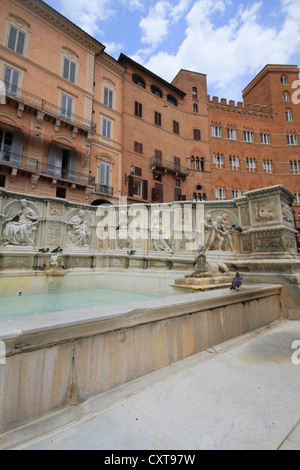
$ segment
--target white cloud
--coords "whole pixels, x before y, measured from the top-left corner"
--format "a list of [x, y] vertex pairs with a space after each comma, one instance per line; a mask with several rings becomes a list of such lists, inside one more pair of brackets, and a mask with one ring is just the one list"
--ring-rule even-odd
[[89, 34], [94, 35], [100, 31], [99, 26], [99, 21], [103, 21], [107, 19], [115, 14], [115, 10], [111, 8], [111, 1], [109, 0], [60, 0], [61, 9], [60, 11], [72, 21]]
[[231, 99], [240, 99], [242, 90], [241, 83], [246, 76], [253, 75], [268, 63], [288, 63], [293, 53], [300, 50], [300, 0], [281, 0], [281, 6], [280, 25], [277, 20], [272, 26], [264, 26], [262, 10], [263, 5], [261, 1], [249, 4], [240, 4], [234, 17], [222, 24], [221, 20], [231, 2], [227, 0], [199, 0], [194, 2], [186, 17], [186, 25], [185, 37], [175, 55], [161, 52], [151, 56], [144, 65], [170, 82], [181, 68], [197, 71], [208, 75], [208, 85], [218, 91], [218, 95]]
[[157, 2], [155, 6], [150, 8], [149, 13], [147, 17], [141, 19], [140, 23], [140, 27], [142, 30], [142, 36], [141, 41], [142, 43], [155, 48], [161, 43], [168, 33], [169, 20], [167, 18], [170, 6], [169, 2], [164, 0]]

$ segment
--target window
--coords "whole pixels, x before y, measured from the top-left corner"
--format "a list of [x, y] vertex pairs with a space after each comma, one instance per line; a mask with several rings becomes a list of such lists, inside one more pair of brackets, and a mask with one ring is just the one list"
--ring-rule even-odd
[[175, 188], [174, 191], [174, 201], [181, 201], [182, 199], [182, 192], [180, 188]]
[[300, 193], [295, 193], [295, 202], [298, 204], [300, 204]]
[[151, 93], [152, 93], [161, 98], [162, 98], [162, 93], [160, 89], [154, 85], [153, 86], [152, 84], [150, 89]]
[[134, 152], [136, 152], [142, 154], [143, 154], [143, 144], [138, 142], [134, 142]]
[[216, 187], [215, 190], [215, 198], [219, 200], [227, 199], [226, 198], [226, 192], [225, 188], [221, 187]]
[[256, 159], [251, 157], [249, 159], [247, 156], [246, 161], [246, 168], [250, 171], [255, 171], [256, 169]]
[[201, 133], [199, 129], [195, 129], [194, 128], [193, 133], [194, 140], [201, 140]]
[[155, 160], [159, 162], [163, 161], [162, 160], [162, 151], [155, 149]]
[[77, 152], [60, 147], [53, 143], [51, 143], [49, 147], [48, 156], [48, 174], [57, 178], [61, 178], [70, 180], [75, 181], [76, 177], [77, 161]]
[[288, 84], [287, 77], [285, 76], [281, 76], [281, 84], [286, 85]]
[[298, 163], [296, 160], [292, 161], [291, 159], [290, 164], [290, 170], [295, 174], [300, 174], [300, 160], [298, 160]]
[[253, 136], [253, 132], [251, 131], [244, 131], [244, 141], [249, 142], [253, 142], [254, 140]]
[[180, 158], [175, 156], [174, 159], [174, 164], [175, 170], [180, 170], [181, 168], [181, 160]]
[[0, 175], [0, 187], [3, 187], [4, 189], [5, 185], [5, 175], [1, 174]]
[[283, 100], [287, 102], [290, 101], [290, 96], [288, 92], [285, 92], [283, 95]]
[[290, 134], [292, 135], [288, 135], [286, 136], [287, 144], [288, 145], [298, 145], [298, 140], [296, 135]]
[[153, 176], [153, 180], [160, 182], [162, 182], [162, 174], [158, 173], [155, 173], [154, 171]]
[[227, 128], [227, 138], [231, 140], [237, 140], [237, 132], [236, 130], [231, 128]]
[[242, 197], [242, 193], [241, 190], [235, 189], [233, 189], [232, 192], [232, 199], [233, 199], [237, 198]]
[[159, 126], [161, 126], [161, 113], [160, 113], [156, 111], [155, 112], [155, 124]]
[[220, 126], [213, 126], [212, 124], [211, 129], [211, 133], [212, 137], [222, 137], [222, 131]]
[[265, 160], [264, 158], [263, 163], [263, 168], [266, 172], [267, 173], [272, 173], [273, 169], [273, 164], [272, 160], [267, 160], [269, 159]]
[[143, 197], [143, 188], [145, 183], [147, 183], [146, 181], [139, 178], [131, 177], [130, 179], [132, 182], [132, 188], [130, 187], [131, 190], [129, 195], [134, 196]]
[[135, 74], [133, 74], [132, 77], [132, 82], [139, 86], [143, 88], [145, 88], [145, 81], [139, 76]]
[[260, 139], [262, 144], [270, 144], [270, 136], [269, 134], [265, 134], [261, 133], [260, 135]]
[[102, 188], [103, 193], [104, 192], [106, 191], [104, 190], [110, 186], [110, 167], [109, 165], [104, 163], [100, 163], [99, 172], [99, 177], [100, 191]]
[[287, 122], [292, 122], [293, 120], [292, 116], [292, 112], [289, 110], [288, 109], [285, 113], [285, 118]]
[[163, 201], [163, 185], [159, 183], [155, 183], [155, 187], [153, 188], [152, 189], [152, 200], [153, 202], [162, 203]]
[[56, 190], [56, 197], [61, 198], [66, 198], [66, 188], [61, 187], [57, 187]]
[[231, 156], [230, 154], [229, 159], [230, 168], [233, 169], [237, 170], [239, 167], [239, 157], [233, 156]]
[[73, 83], [75, 83], [76, 75], [76, 64], [70, 60], [64, 57], [63, 62], [63, 78]]
[[17, 71], [5, 65], [4, 69], [4, 73], [3, 80], [5, 84], [6, 92], [12, 95], [17, 95], [20, 73]]
[[60, 116], [65, 119], [70, 120], [72, 120], [73, 106], [73, 99], [66, 95], [62, 94], [61, 97], [61, 105]]
[[177, 100], [171, 95], [167, 95], [167, 102], [173, 105], [173, 106], [177, 106]]
[[142, 104], [136, 101], [135, 100], [135, 105], [134, 112], [135, 116], [140, 117], [142, 117]]
[[198, 113], [198, 106], [195, 102], [193, 105], [193, 111], [195, 114]]
[[213, 162], [215, 166], [215, 167], [219, 167], [219, 168], [223, 167], [224, 163], [224, 161], [223, 154], [215, 153], [213, 153]]
[[197, 89], [198, 88], [194, 87], [192, 89], [192, 98], [197, 99]]
[[22, 55], [24, 54], [24, 48], [25, 44], [26, 34], [21, 31], [18, 29], [10, 25], [7, 43], [7, 47], [12, 50]]
[[177, 121], [173, 120], [173, 131], [175, 134], [179, 134], [179, 123]]
[[17, 166], [20, 166], [22, 156], [23, 142], [23, 135], [17, 132], [13, 133], [7, 131], [0, 128], [0, 162]]
[[180, 187], [181, 183], [179, 179], [175, 179], [175, 185], [176, 187]]
[[104, 92], [103, 101], [104, 105], [108, 106], [109, 108], [113, 108], [113, 91], [105, 86], [104, 87]]
[[204, 159], [202, 156], [201, 158], [192, 156], [191, 159], [191, 168], [196, 171], [204, 171]]
[[105, 118], [102, 118], [102, 136], [109, 138], [109, 139], [112, 138], [112, 122], [109, 120]]

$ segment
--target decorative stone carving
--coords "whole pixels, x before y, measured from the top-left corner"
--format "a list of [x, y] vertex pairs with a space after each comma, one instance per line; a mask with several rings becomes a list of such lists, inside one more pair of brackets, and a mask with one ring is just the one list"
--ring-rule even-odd
[[169, 240], [170, 236], [167, 231], [160, 223], [160, 211], [154, 211], [151, 223], [151, 238], [153, 247], [155, 251], [164, 251], [169, 253], [173, 253], [173, 251]]
[[80, 210], [77, 215], [73, 216], [68, 223], [68, 229], [67, 233], [72, 242], [76, 246], [82, 246], [80, 247], [88, 246], [88, 242], [90, 237], [90, 233], [86, 219], [84, 210]]
[[281, 203], [282, 211], [283, 220], [287, 222], [288, 223], [293, 224], [294, 222], [294, 216], [292, 207], [285, 203]]
[[211, 214], [207, 214], [205, 218], [204, 225], [205, 230], [206, 234], [205, 249], [208, 250], [219, 250], [224, 251], [226, 250], [233, 251], [232, 238], [232, 234], [234, 231], [232, 228], [232, 222], [228, 214], [218, 215], [214, 221]]
[[17, 245], [26, 246], [31, 245], [33, 246], [35, 242], [34, 238], [35, 234], [39, 221], [39, 217], [35, 211], [30, 207], [28, 202], [24, 199], [23, 199], [16, 204], [14, 204], [20, 206], [16, 213], [13, 209], [10, 215], [5, 218], [2, 225], [3, 227], [2, 238], [1, 240], [3, 245]]
[[127, 210], [126, 209], [124, 210], [120, 210], [119, 213], [119, 223], [117, 227], [117, 247], [120, 249], [124, 249], [129, 247], [129, 240], [128, 225], [128, 221]]
[[206, 249], [200, 244], [197, 248], [197, 254], [195, 260], [196, 262], [195, 271], [191, 274], [186, 275], [185, 278], [196, 278], [209, 277], [230, 274], [227, 265], [224, 263], [219, 262], [215, 263], [211, 263], [207, 262], [205, 253]]
[[256, 219], [258, 222], [262, 222], [274, 220], [277, 216], [276, 210], [273, 204], [266, 204], [262, 203], [256, 205]]

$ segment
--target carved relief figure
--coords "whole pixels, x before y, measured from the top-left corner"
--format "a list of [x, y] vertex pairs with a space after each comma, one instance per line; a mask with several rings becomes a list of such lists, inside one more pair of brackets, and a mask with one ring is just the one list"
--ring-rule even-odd
[[72, 242], [75, 246], [86, 246], [88, 243], [90, 235], [87, 222], [84, 219], [84, 211], [80, 210], [77, 215], [74, 216], [68, 223], [69, 230], [67, 232]]
[[121, 210], [119, 213], [119, 224], [117, 228], [118, 233], [117, 238], [118, 248], [121, 249], [128, 248], [129, 244], [128, 222], [127, 210]]
[[222, 216], [218, 216], [213, 222], [209, 213], [206, 218], [205, 228], [209, 230], [209, 235], [205, 247], [208, 250], [213, 249], [213, 247], [218, 250], [224, 250], [225, 243], [228, 239], [227, 233], [224, 226]]
[[293, 209], [287, 204], [282, 203], [282, 208], [283, 218], [286, 222], [294, 224], [294, 218]]
[[267, 221], [272, 220], [276, 218], [276, 212], [273, 207], [274, 206], [270, 205], [263, 204], [261, 205], [257, 205], [256, 208], [256, 219], [259, 221]]
[[174, 253], [169, 243], [169, 237], [167, 231], [163, 229], [160, 225], [160, 213], [159, 211], [155, 211], [152, 219], [151, 226], [151, 237], [153, 244], [154, 249], [157, 251], [165, 251], [170, 253]]
[[3, 221], [3, 226], [2, 243], [5, 245], [34, 245], [34, 236], [38, 226], [39, 218], [33, 209], [28, 206], [28, 202], [25, 200], [20, 200], [21, 208], [19, 212], [15, 216], [6, 218]]

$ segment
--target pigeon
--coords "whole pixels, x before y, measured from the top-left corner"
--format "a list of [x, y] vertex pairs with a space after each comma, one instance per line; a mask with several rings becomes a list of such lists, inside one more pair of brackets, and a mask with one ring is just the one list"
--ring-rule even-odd
[[137, 251], [135, 250], [128, 250], [127, 253], [130, 257], [132, 255]]
[[63, 251], [61, 247], [60, 246], [55, 249], [50, 252], [52, 253], [61, 253]]
[[49, 252], [49, 248], [42, 248], [38, 250], [40, 251], [38, 252], [44, 253], [48, 253]]
[[231, 285], [230, 290], [239, 290], [243, 282], [243, 279], [240, 274], [239, 271], [237, 271], [234, 278], [232, 282], [232, 287]]
[[241, 227], [236, 225], [232, 225], [233, 229], [236, 231], [242, 233], [240, 232], [244, 232], [243, 231]]

